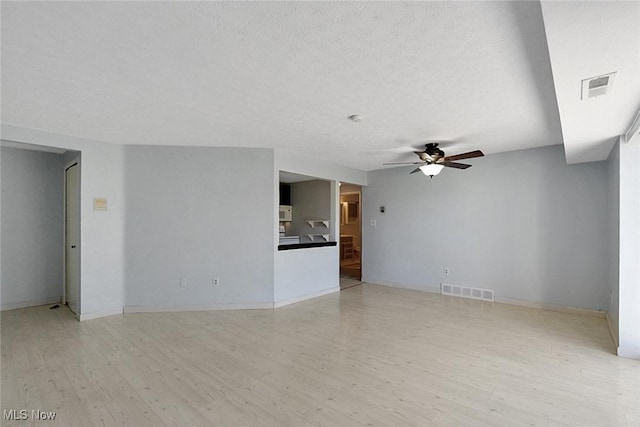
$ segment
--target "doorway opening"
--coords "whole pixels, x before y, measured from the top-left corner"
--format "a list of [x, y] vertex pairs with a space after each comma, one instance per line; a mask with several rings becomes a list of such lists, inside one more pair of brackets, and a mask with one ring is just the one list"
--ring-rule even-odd
[[343, 289], [361, 284], [362, 272], [362, 197], [361, 186], [345, 183], [340, 184], [340, 288]]
[[[3, 274], [1, 310], [6, 310], [49, 305], [58, 306], [65, 301], [65, 270], [76, 272], [75, 277], [79, 278], [79, 259], [74, 265], [78, 268], [66, 266], [67, 261], [65, 237], [67, 227], [65, 214], [67, 169], [75, 158], [75, 165], [79, 164], [80, 152], [57, 147], [32, 144], [15, 141], [0, 140], [2, 167], [3, 200], [2, 209], [2, 264]], [[77, 188], [75, 206], [78, 239], [80, 234], [79, 167], [75, 166]], [[79, 281], [78, 292], [74, 293], [79, 301]]]

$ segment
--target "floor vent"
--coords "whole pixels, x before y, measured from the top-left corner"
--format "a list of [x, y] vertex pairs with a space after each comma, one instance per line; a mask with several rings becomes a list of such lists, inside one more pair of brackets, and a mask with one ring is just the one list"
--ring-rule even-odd
[[487, 289], [478, 288], [455, 285], [441, 283], [441, 291], [442, 295], [446, 295], [459, 297], [466, 298], [476, 299], [486, 301], [494, 302], [494, 294], [493, 290]]

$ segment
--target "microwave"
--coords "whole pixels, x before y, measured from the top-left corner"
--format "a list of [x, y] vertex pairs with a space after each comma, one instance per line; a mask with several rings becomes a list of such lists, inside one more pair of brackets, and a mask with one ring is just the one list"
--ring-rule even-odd
[[279, 221], [292, 221], [292, 206], [286, 205], [280, 205], [279, 208]]

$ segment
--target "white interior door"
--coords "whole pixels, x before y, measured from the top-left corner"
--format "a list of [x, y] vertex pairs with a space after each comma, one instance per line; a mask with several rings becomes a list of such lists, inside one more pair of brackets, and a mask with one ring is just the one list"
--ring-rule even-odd
[[65, 173], [66, 177], [65, 182], [65, 301], [74, 314], [78, 314], [79, 310], [80, 282], [80, 186], [79, 165], [76, 163], [66, 169]]

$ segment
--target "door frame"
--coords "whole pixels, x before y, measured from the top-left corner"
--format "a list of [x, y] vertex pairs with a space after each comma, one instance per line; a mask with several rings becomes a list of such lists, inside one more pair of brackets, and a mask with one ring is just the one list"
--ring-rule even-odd
[[62, 296], [62, 305], [68, 305], [66, 288], [67, 286], [67, 210], [66, 206], [67, 198], [67, 173], [68, 169], [76, 165], [78, 166], [78, 202], [80, 211], [78, 217], [79, 236], [78, 249], [80, 252], [80, 261], [78, 267], [78, 278], [77, 313], [75, 313], [75, 317], [79, 320], [81, 311], [81, 256], [81, 240], [82, 235], [81, 220], [81, 161], [80, 156], [77, 156], [65, 164], [63, 171], [63, 261], [62, 269], [63, 271]]

